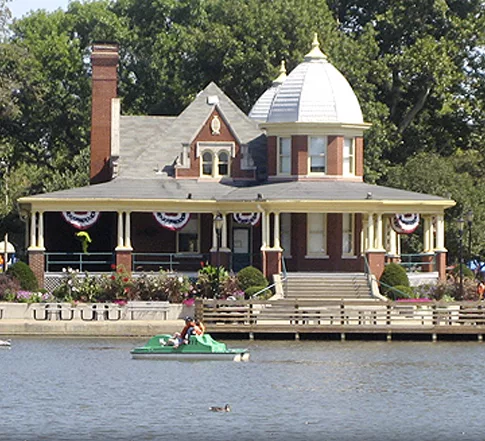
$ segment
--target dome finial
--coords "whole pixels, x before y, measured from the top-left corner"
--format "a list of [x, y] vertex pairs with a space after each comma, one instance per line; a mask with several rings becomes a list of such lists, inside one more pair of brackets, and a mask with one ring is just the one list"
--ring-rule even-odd
[[320, 50], [320, 45], [318, 39], [318, 34], [315, 32], [314, 34], [311, 51], [305, 56], [305, 61], [318, 60], [326, 60], [327, 56]]
[[282, 84], [285, 80], [287, 76], [286, 71], [285, 62], [286, 61], [282, 60], [280, 66], [279, 72], [279, 76], [273, 81], [273, 85], [275, 85]]

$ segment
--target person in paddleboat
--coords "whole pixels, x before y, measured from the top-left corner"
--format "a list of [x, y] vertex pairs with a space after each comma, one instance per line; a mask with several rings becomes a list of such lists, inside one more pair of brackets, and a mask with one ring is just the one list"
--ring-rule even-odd
[[194, 327], [195, 333], [196, 335], [201, 336], [205, 333], [205, 326], [199, 319], [195, 320], [195, 329]]

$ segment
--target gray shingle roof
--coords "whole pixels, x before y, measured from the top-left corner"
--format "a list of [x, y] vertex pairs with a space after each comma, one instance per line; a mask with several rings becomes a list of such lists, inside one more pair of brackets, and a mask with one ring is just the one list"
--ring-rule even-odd
[[40, 198], [53, 199], [133, 199], [141, 200], [186, 199], [190, 192], [193, 200], [249, 201], [256, 200], [260, 193], [265, 200], [318, 200], [329, 201], [362, 200], [367, 199], [369, 192], [373, 201], [387, 200], [406, 201], [446, 201], [446, 199], [436, 196], [358, 182], [328, 181], [293, 181], [268, 183], [230, 182], [226, 183], [213, 181], [205, 182], [198, 180], [180, 180], [159, 178], [143, 179], [129, 179], [118, 177], [111, 182], [28, 197], [34, 199]]
[[[177, 158], [181, 155], [183, 144], [189, 144], [196, 136], [212, 112], [216, 107], [229, 125], [235, 136], [243, 145], [247, 143], [256, 163], [265, 163], [265, 138], [257, 123], [244, 114], [221, 90], [215, 83], [210, 83], [177, 118], [157, 117], [122, 117], [120, 127], [120, 164], [119, 173], [120, 177], [144, 179], [153, 177], [158, 169], [164, 171], [163, 177], [169, 177], [173, 172], [173, 167]], [[218, 101], [209, 105], [207, 97], [216, 96]]]

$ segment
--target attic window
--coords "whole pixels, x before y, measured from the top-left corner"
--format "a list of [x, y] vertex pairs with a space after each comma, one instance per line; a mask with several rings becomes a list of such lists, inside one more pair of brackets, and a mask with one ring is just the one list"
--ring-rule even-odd
[[218, 96], [214, 95], [211, 95], [207, 97], [207, 104], [212, 105], [217, 105], [219, 103], [219, 99]]

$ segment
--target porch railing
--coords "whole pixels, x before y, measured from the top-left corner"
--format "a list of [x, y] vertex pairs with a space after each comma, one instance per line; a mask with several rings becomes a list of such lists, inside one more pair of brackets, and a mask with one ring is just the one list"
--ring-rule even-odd
[[[436, 261], [436, 256], [428, 254], [420, 254], [400, 254], [400, 260], [401, 260], [399, 264], [404, 267], [407, 272], [430, 272], [434, 270]], [[429, 261], [424, 260], [425, 256], [426, 257], [430, 258]]]
[[157, 271], [161, 270], [176, 271], [195, 271], [199, 270], [202, 262], [207, 263], [210, 259], [210, 255], [206, 254], [196, 254], [170, 253], [132, 253], [132, 270], [136, 272], [143, 271]]
[[112, 266], [115, 262], [115, 258], [114, 253], [106, 252], [75, 253], [57, 252], [45, 252], [45, 267], [47, 272], [60, 272], [64, 268], [69, 268], [76, 269], [82, 272], [85, 271], [110, 271]]

